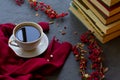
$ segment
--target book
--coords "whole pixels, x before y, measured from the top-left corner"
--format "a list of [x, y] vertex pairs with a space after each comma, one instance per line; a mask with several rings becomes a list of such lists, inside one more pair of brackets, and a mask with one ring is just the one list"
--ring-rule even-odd
[[117, 31], [111, 34], [105, 36], [101, 36], [94, 28], [85, 16], [79, 11], [78, 11], [76, 7], [71, 4], [70, 5], [69, 10], [83, 23], [87, 29], [93, 32], [93, 33], [100, 42], [104, 44], [105, 43], [106, 43], [111, 40], [119, 36], [120, 36], [120, 30]]
[[112, 6], [120, 2], [120, 0], [100, 0], [102, 1], [108, 6]]
[[[106, 25], [114, 22], [118, 20], [120, 20], [120, 12], [114, 15], [109, 17], [104, 14], [98, 9], [87, 0], [82, 0], [89, 8], [100, 20], [102, 23]], [[77, 0], [79, 1], [81, 0]]]
[[120, 20], [117, 21], [113, 23], [108, 25], [104, 25], [98, 18], [99, 17], [96, 17], [92, 11], [87, 7], [85, 6], [88, 6], [81, 1], [83, 0], [79, 1], [81, 0], [77, 1], [79, 0], [73, 0], [73, 2], [78, 9], [78, 10], [82, 10], [86, 15], [87, 13], [87, 17], [88, 15], [89, 17], [94, 24], [95, 25], [97, 26], [94, 28], [100, 29], [98, 30], [105, 34], [109, 34], [120, 29]]
[[106, 15], [109, 16], [111, 16], [119, 12], [120, 12], [120, 3], [112, 7], [109, 7], [104, 4], [103, 4], [101, 0], [88, 0], [88, 1], [101, 11]]

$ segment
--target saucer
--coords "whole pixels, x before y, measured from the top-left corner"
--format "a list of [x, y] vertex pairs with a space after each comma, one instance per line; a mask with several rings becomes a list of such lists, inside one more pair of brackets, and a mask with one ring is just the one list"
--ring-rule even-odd
[[48, 42], [48, 38], [46, 34], [44, 33], [40, 43], [36, 49], [30, 51], [26, 51], [18, 47], [16, 47], [12, 45], [9, 44], [9, 42], [12, 40], [14, 40], [14, 38], [12, 34], [10, 38], [9, 39], [8, 45], [10, 45], [9, 46], [15, 53], [17, 55], [20, 57], [27, 58], [35, 57], [41, 54], [47, 49], [49, 41]]

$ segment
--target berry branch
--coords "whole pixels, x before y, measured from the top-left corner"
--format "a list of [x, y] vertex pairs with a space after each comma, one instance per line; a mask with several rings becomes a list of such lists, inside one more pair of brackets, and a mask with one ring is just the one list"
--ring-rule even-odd
[[[68, 12], [64, 12], [59, 14], [49, 5], [48, 5], [41, 1], [33, 0], [28, 0], [29, 3], [31, 8], [32, 8], [36, 11], [38, 11], [39, 10], [44, 12], [49, 18], [54, 19], [64, 17], [68, 15]], [[24, 3], [24, 0], [15, 0], [16, 4], [20, 6]]]
[[[95, 38], [91, 32], [92, 31], [87, 31], [89, 32], [83, 33], [80, 37], [80, 39], [82, 43], [80, 43], [76, 44], [73, 48], [73, 52], [75, 56], [77, 61], [80, 61], [80, 71], [82, 80], [101, 80], [105, 79], [105, 75], [104, 74], [108, 69], [109, 68], [104, 68], [102, 62], [102, 58], [101, 56], [103, 51], [101, 47], [100, 47], [95, 39]], [[87, 66], [88, 61], [91, 61], [91, 66], [90, 64], [92, 72], [90, 73], [87, 72], [88, 68], [88, 64]], [[88, 53], [84, 48], [85, 43], [88, 47], [87, 47], [88, 49]], [[87, 55], [85, 54], [89, 53], [89, 56], [86, 58]]]

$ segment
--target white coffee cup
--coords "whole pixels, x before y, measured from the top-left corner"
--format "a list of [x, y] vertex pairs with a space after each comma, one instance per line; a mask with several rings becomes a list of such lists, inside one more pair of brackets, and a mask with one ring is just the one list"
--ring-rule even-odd
[[[35, 49], [40, 44], [40, 42], [43, 35], [43, 30], [42, 27], [38, 24], [34, 22], [22, 22], [16, 25], [15, 28], [13, 29], [13, 37], [14, 37], [14, 39], [10, 41], [10, 45], [18, 47], [24, 50], [26, 50], [29, 51]], [[25, 42], [18, 39], [18, 36], [15, 35], [17, 34], [18, 30], [22, 29], [22, 28], [24, 28], [25, 26], [29, 26], [38, 30], [40, 34], [40, 36], [34, 40], [32, 41], [26, 41]], [[29, 35], [32, 39], [33, 35], [35, 35], [35, 32], [30, 32], [30, 31], [28, 33], [32, 33], [32, 35], [31, 34], [30, 35], [29, 34], [27, 34], [27, 37]], [[22, 34], [24, 36], [24, 34]], [[27, 32], [26, 32], [27, 33]]]

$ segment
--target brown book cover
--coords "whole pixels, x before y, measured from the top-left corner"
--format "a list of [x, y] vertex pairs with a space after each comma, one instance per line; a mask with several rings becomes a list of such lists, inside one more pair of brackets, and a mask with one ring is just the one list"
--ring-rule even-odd
[[109, 11], [111, 11], [119, 7], [120, 7], [120, 2], [119, 2], [112, 6], [107, 6], [104, 2], [100, 0], [95, 0], [97, 1], [102, 5]]
[[113, 6], [120, 2], [120, 0], [100, 0], [103, 2], [108, 6]]
[[102, 4], [102, 1], [98, 0], [90, 0], [88, 1], [92, 4], [106, 15], [109, 16], [111, 16], [115, 14], [120, 12], [120, 3], [119, 3], [114, 6], [110, 7], [106, 6], [103, 2]]
[[[92, 4], [87, 0], [82, 0], [96, 16], [100, 19], [102, 23], [106, 25], [114, 22], [118, 20], [120, 20], [120, 12], [114, 15], [109, 17], [104, 14], [103, 12], [98, 9]], [[80, 1], [81, 1], [81, 0], [77, 0]]]
[[[96, 17], [92, 11], [87, 7], [86, 6], [88, 5], [84, 6], [86, 4], [83, 4], [82, 0], [81, 1], [81, 2], [77, 0], [73, 0], [73, 2], [78, 9], [79, 10], [81, 11], [81, 9], [83, 13], [84, 11], [83, 15], [85, 13], [91, 20], [94, 24], [94, 25], [98, 25], [94, 28], [98, 28], [99, 30], [100, 31], [104, 33], [105, 34], [109, 34], [120, 29], [120, 20], [117, 21], [113, 23], [108, 25], [104, 25], [98, 18], [99, 17]], [[85, 0], [83, 0], [83, 1], [84, 1]]]
[[93, 33], [96, 37], [101, 43], [105, 43], [119, 36], [120, 36], [120, 30], [119, 30], [115, 32], [105, 36], [101, 36], [100, 34], [103, 34], [98, 32], [97, 31], [91, 24], [87, 18], [80, 12], [79, 12], [75, 6], [71, 5], [69, 9], [80, 21], [84, 24], [87, 29], [93, 31], [91, 32], [95, 32]]

